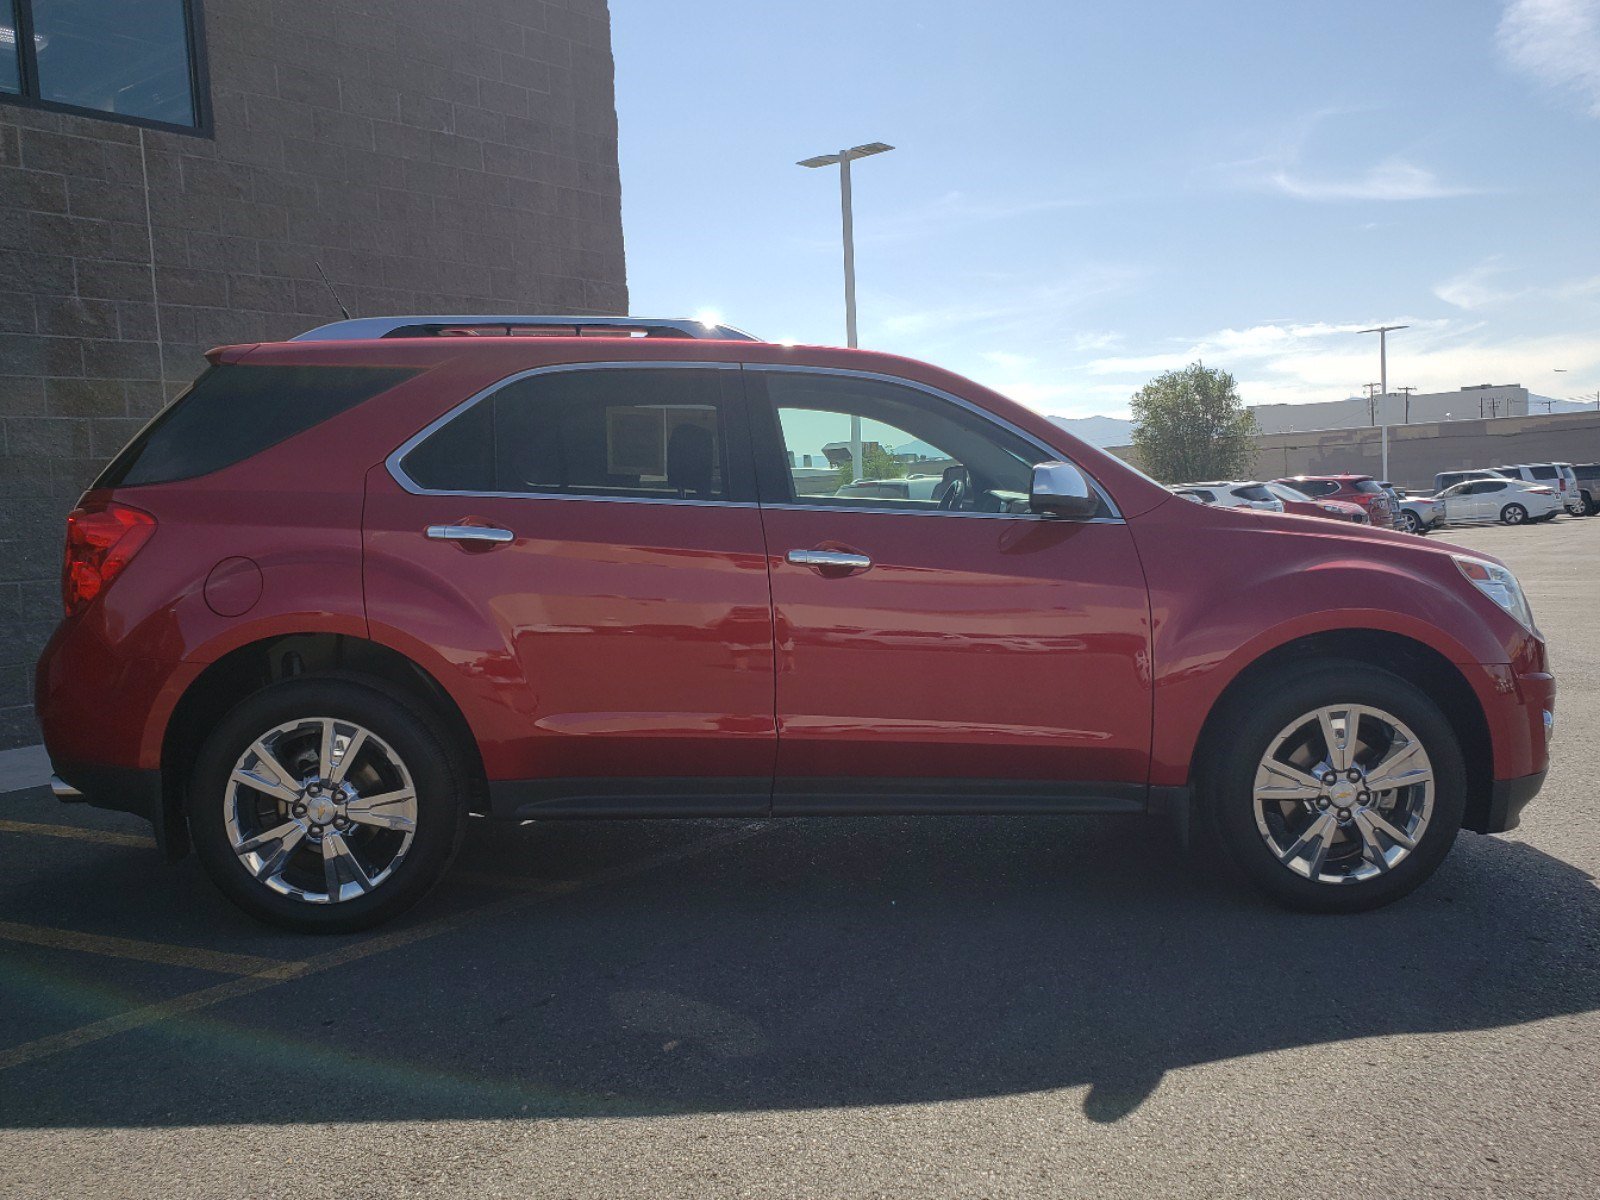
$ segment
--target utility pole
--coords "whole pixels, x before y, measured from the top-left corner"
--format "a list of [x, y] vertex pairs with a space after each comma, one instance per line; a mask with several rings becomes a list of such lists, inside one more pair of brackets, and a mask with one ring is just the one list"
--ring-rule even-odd
[[1376, 397], [1379, 389], [1382, 385], [1378, 383], [1369, 383], [1364, 385], [1369, 403], [1369, 425], [1376, 426]]
[[1405, 395], [1405, 402], [1404, 423], [1409, 425], [1409, 419], [1411, 396], [1417, 389], [1415, 387], [1408, 386], [1395, 389]]

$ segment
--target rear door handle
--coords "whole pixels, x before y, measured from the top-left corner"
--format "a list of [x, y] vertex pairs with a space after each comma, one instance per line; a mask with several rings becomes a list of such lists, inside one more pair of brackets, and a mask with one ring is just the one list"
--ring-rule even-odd
[[801, 550], [795, 549], [787, 552], [785, 558], [788, 563], [801, 566], [855, 569], [865, 569], [871, 567], [873, 561], [866, 555], [830, 550]]
[[426, 537], [433, 540], [503, 544], [512, 542], [515, 537], [513, 532], [503, 528], [463, 525], [433, 525], [426, 528]]

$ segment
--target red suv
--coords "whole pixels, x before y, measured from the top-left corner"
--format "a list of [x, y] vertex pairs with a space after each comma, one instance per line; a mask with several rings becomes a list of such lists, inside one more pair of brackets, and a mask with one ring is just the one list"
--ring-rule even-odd
[[1371, 524], [1381, 528], [1392, 528], [1394, 524], [1394, 509], [1383, 486], [1370, 476], [1350, 474], [1305, 475], [1280, 479], [1274, 482], [1296, 489], [1314, 500], [1334, 501], [1358, 505], [1366, 514]]
[[[38, 664], [37, 704], [61, 796], [148, 816], [171, 857], [193, 847], [222, 891], [256, 916], [303, 929], [358, 929], [402, 911], [442, 875], [470, 813], [505, 819], [876, 814], [1161, 813], [1187, 832], [1191, 812], [1247, 878], [1284, 903], [1313, 910], [1370, 909], [1412, 890], [1438, 866], [1459, 830], [1509, 830], [1546, 774], [1554, 689], [1544, 645], [1516, 579], [1499, 561], [1359, 526], [1192, 504], [1021, 406], [938, 368], [882, 354], [762, 343], [684, 323], [567, 321], [555, 335], [538, 319], [447, 318], [353, 321], [283, 344], [232, 346], [109, 465], [67, 520], [63, 621]], [[940, 484], [865, 496], [852, 483], [898, 472]]]

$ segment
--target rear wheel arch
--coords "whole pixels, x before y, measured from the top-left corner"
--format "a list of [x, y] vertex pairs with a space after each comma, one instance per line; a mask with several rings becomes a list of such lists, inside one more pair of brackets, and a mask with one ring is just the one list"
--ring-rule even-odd
[[210, 730], [237, 704], [267, 686], [291, 678], [311, 675], [355, 681], [404, 704], [436, 724], [459, 752], [471, 782], [472, 812], [487, 811], [487, 780], [475, 737], [460, 707], [434, 676], [414, 660], [380, 643], [345, 634], [295, 633], [265, 638], [237, 648], [212, 663], [190, 684], [176, 705], [163, 733], [161, 761], [161, 820], [169, 859], [181, 858], [191, 849], [184, 802], [193, 765]]
[[1199, 785], [1207, 765], [1214, 760], [1229, 727], [1228, 712], [1275, 677], [1299, 664], [1334, 661], [1352, 662], [1385, 670], [1419, 687], [1439, 706], [1452, 726], [1466, 759], [1468, 792], [1463, 827], [1475, 831], [1487, 826], [1493, 779], [1492, 742], [1486, 714], [1470, 683], [1454, 663], [1430, 646], [1404, 635], [1381, 630], [1352, 628], [1315, 633], [1286, 642], [1261, 655], [1238, 672], [1214, 702], [1197, 738], [1190, 765], [1190, 787]]

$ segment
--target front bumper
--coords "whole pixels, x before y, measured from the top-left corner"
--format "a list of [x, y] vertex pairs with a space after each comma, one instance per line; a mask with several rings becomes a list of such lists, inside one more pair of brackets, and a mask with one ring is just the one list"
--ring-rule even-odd
[[1501, 833], [1517, 828], [1520, 823], [1520, 812], [1537, 795], [1547, 775], [1546, 771], [1539, 772], [1513, 779], [1493, 781], [1487, 812], [1484, 819], [1484, 827], [1475, 831], [1485, 833]]

